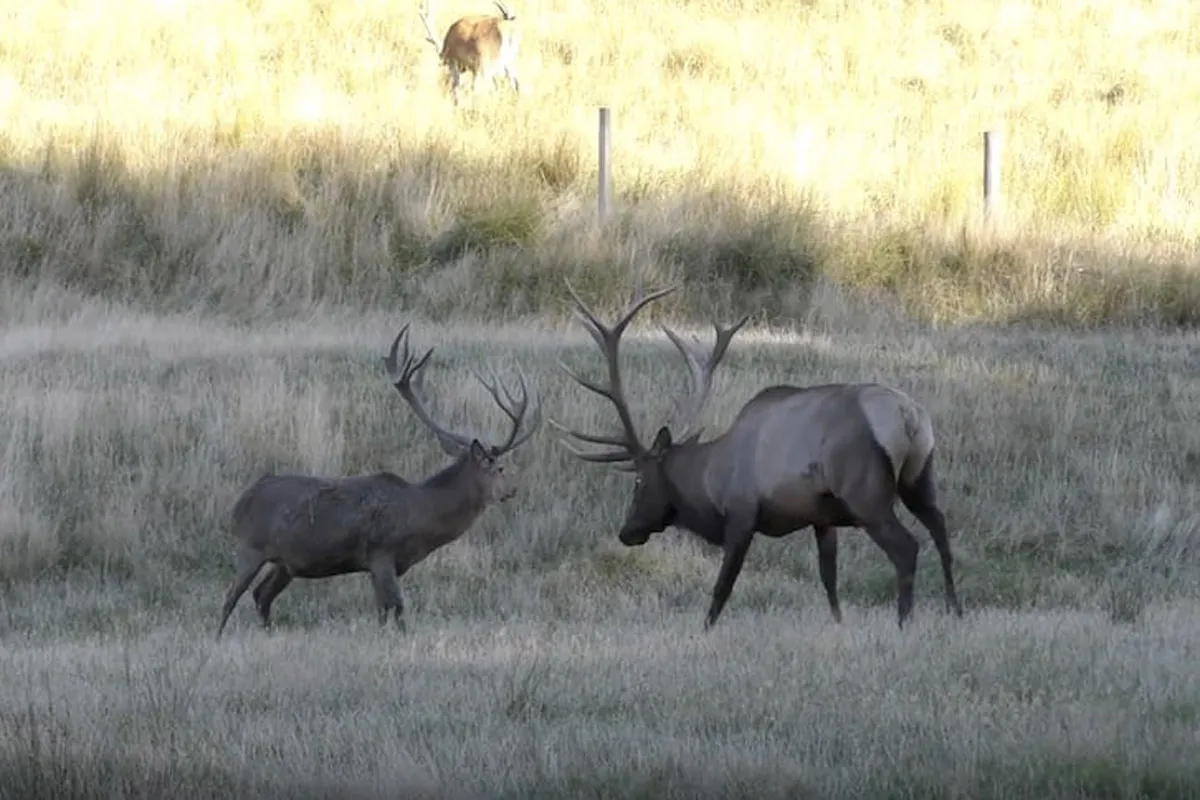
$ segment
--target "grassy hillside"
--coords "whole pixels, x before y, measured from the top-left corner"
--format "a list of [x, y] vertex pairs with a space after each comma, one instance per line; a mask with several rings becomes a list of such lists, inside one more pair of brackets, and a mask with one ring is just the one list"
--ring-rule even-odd
[[[926, 318], [1195, 322], [1200, 295], [1196, 250], [1200, 169], [1186, 109], [1200, 104], [1200, 13], [1188, 2], [1134, 3], [937, 2], [580, 2], [525, 0], [512, 6], [523, 24], [521, 100], [500, 93], [454, 110], [440, 89], [433, 49], [424, 42], [414, 3], [263, 0], [80, 2], [49, 0], [7, 9], [0, 27], [0, 242], [0, 270], [9, 275], [50, 275], [76, 286], [172, 307], [291, 311], [319, 302], [416, 306], [440, 313], [509, 315], [553, 308], [561, 271], [621, 295], [631, 272], [686, 278], [713, 296], [775, 316], [804, 310], [812, 274], [891, 290]], [[594, 217], [596, 106], [615, 109], [614, 177], [620, 220], [606, 237], [587, 233]], [[980, 227], [981, 131], [1004, 130], [1005, 220], [993, 234]], [[483, 1], [445, 0], [433, 8], [439, 31], [460, 13], [487, 9]]]

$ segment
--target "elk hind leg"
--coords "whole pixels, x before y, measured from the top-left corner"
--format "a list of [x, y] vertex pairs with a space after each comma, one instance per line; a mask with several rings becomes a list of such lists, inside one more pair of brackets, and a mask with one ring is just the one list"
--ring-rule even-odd
[[818, 562], [820, 577], [825, 590], [832, 615], [836, 622], [841, 623], [842, 619], [837, 588], [837, 537], [836, 528], [816, 526], [814, 530], [818, 553]]
[[249, 587], [251, 583], [265, 562], [263, 556], [258, 552], [249, 548], [239, 548], [236, 559], [236, 574], [226, 593], [223, 605], [221, 619], [216, 634], [216, 638], [220, 637], [229, 617], [241, 596]]
[[946, 607], [960, 618], [963, 614], [961, 605], [957, 597], [952, 568], [953, 560], [949, 544], [944, 515], [937, 505], [932, 453], [918, 477], [910, 486], [899, 486], [900, 499], [909, 510], [929, 531], [939, 555], [943, 575]]
[[919, 542], [907, 528], [903, 525], [889, 505], [886, 511], [871, 522], [864, 525], [865, 530], [875, 543], [882, 549], [892, 562], [897, 573], [897, 601], [898, 621], [901, 629], [911, 613], [913, 606], [914, 586], [919, 550]]
[[277, 597], [293, 580], [293, 576], [289, 570], [281, 564], [277, 563], [271, 565], [269, 570], [263, 579], [253, 589], [252, 595], [261, 620], [261, 624], [265, 628], [270, 626], [270, 613], [272, 604]]

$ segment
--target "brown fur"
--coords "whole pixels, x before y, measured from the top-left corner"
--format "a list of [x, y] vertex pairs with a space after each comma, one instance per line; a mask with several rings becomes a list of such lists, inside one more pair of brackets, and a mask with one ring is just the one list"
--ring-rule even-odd
[[[930, 530], [941, 560], [947, 608], [962, 616], [951, 571], [952, 560], [943, 515], [937, 506], [933, 463], [934, 435], [927, 412], [899, 389], [874, 383], [767, 387], [746, 403], [729, 428], [711, 441], [699, 442], [699, 434], [690, 431], [677, 442], [665, 425], [648, 449], [640, 443], [625, 400], [616, 359], [620, 336], [641, 307], [672, 290], [658, 291], [638, 301], [611, 327], [602, 324], [567, 284], [582, 320], [600, 346], [608, 363], [608, 387], [569, 374], [587, 388], [610, 399], [622, 423], [623, 435], [603, 436], [563, 430], [580, 441], [611, 446], [614, 450], [598, 453], [573, 452], [583, 460], [621, 465], [637, 475], [635, 490], [618, 538], [627, 546], [641, 545], [668, 526], [682, 527], [725, 550], [705, 625], [714, 624], [728, 599], [755, 532], [777, 538], [811, 526], [817, 541], [819, 570], [833, 617], [841, 621], [836, 575], [837, 527], [862, 527], [891, 560], [897, 575], [897, 606], [901, 628], [911, 612], [919, 544], [894, 513], [897, 498]], [[713, 371], [746, 318], [729, 328], [717, 328], [716, 344], [707, 355], [686, 344], [668, 328], [664, 330], [686, 360], [692, 389], [687, 421], [694, 421], [708, 396]]]
[[[515, 18], [502, 3], [497, 2], [501, 16], [479, 14], [464, 16], [453, 23], [446, 32], [439, 53], [440, 62], [446, 68], [454, 104], [459, 105], [458, 90], [464, 74], [471, 73], [473, 89], [477, 89], [481, 78], [488, 84], [494, 84], [501, 75], [507, 76], [515, 93], [520, 93], [519, 80], [515, 63], [519, 44], [520, 32]], [[428, 7], [418, 14], [427, 32], [427, 40], [437, 48], [437, 41], [433, 36]]]
[[[262, 624], [269, 625], [272, 601], [296, 578], [317, 579], [362, 572], [370, 575], [381, 624], [391, 611], [398, 626], [403, 627], [403, 605], [396, 579], [429, 555], [463, 535], [488, 505], [513, 498], [517, 486], [506, 476], [498, 458], [528, 440], [540, 422], [540, 410], [535, 406], [533, 420], [519, 437], [529, 398], [524, 391], [519, 399], [496, 382], [481, 381], [512, 422], [511, 434], [503, 444], [489, 448], [476, 439], [446, 431], [430, 418], [415, 392], [433, 348], [418, 360], [410, 355], [406, 338], [407, 324], [394, 341], [386, 361], [395, 386], [419, 418], [434, 431], [444, 451], [455, 456], [453, 463], [417, 484], [390, 473], [333, 478], [293, 475], [265, 475], [244, 491], [232, 508], [232, 534], [236, 541], [236, 574], [225, 595], [218, 638], [238, 601], [265, 564], [268, 569], [252, 593]], [[396, 357], [401, 339], [405, 341], [402, 365]]]

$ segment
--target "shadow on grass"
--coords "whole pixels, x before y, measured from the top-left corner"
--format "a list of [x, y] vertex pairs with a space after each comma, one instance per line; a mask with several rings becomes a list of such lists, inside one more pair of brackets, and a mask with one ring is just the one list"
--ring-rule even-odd
[[377, 786], [349, 781], [289, 778], [267, 779], [192, 761], [181, 757], [166, 765], [153, 765], [135, 758], [91, 757], [61, 754], [28, 758], [10, 757], [0, 762], [0, 797], [27, 800], [96, 800], [112, 798], [156, 800], [163, 798], [195, 799], [206, 798], [251, 798], [301, 800], [354, 800], [390, 796], [418, 798], [471, 797], [467, 794], [438, 791], [419, 784]]

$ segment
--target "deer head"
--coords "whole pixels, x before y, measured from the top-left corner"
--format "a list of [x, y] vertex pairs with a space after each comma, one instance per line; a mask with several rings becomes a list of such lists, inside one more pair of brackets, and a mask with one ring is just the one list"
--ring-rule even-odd
[[420, 358], [411, 353], [407, 336], [409, 328], [407, 323], [395, 338], [384, 362], [393, 385], [421, 422], [434, 433], [443, 451], [463, 461], [477, 477], [487, 503], [509, 500], [516, 492], [516, 483], [508, 478], [499, 459], [530, 439], [541, 423], [541, 409], [535, 395], [532, 409], [529, 408], [529, 392], [524, 372], [518, 368], [519, 397], [489, 369], [490, 379], [486, 379], [477, 372], [472, 373], [511, 422], [511, 429], [505, 440], [497, 445], [486, 444], [478, 438], [450, 430], [435, 421], [426, 409], [420, 397], [425, 367], [433, 352], [432, 346]]

